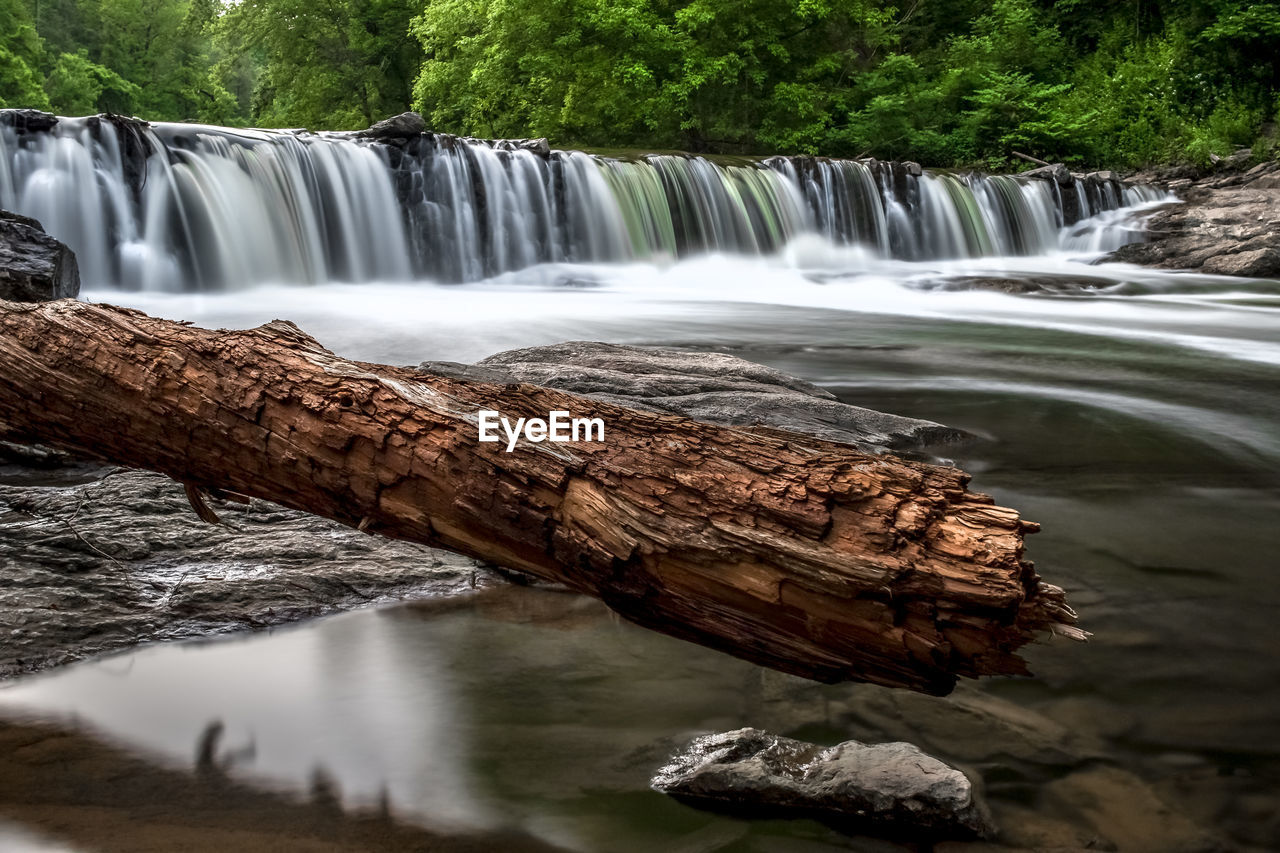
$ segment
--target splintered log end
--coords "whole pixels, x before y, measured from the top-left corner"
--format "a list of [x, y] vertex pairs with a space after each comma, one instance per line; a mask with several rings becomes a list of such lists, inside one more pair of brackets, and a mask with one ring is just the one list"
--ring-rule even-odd
[[[638, 624], [774, 668], [823, 682], [856, 680], [943, 694], [961, 677], [1027, 674], [1019, 649], [1043, 633], [1084, 639], [1061, 588], [1043, 582], [1023, 555], [1024, 537], [1039, 527], [967, 488], [970, 476], [956, 469], [898, 459], [779, 430], [755, 432], [639, 410], [532, 385], [492, 383], [341, 359], [289, 322], [278, 321], [247, 331], [205, 330], [110, 306], [65, 301], [31, 305], [0, 304], [0, 425], [50, 444], [89, 451], [118, 464], [160, 471], [184, 483], [192, 507], [205, 521], [217, 521], [203, 494], [258, 497], [386, 536], [448, 549], [591, 594]], [[556, 444], [520, 440], [513, 447], [477, 441], [477, 412], [494, 409], [513, 419], [564, 411], [600, 418], [608, 427], [605, 439]]]

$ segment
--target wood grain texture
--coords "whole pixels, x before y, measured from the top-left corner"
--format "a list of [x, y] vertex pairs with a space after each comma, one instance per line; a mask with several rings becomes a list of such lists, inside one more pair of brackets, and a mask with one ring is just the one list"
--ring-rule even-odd
[[[1044, 630], [1082, 636], [1059, 588], [1043, 583], [1023, 556], [1023, 536], [1038, 527], [966, 488], [969, 477], [960, 470], [862, 453], [852, 448], [775, 430], [756, 432], [633, 410], [533, 385], [482, 383], [339, 358], [286, 321], [244, 331], [213, 331], [153, 318], [129, 309], [64, 300], [32, 306], [0, 302], [0, 424], [28, 439], [92, 452], [116, 463], [159, 471], [199, 490], [257, 496], [386, 536], [446, 548], [570, 586], [599, 598], [633, 622], [777, 669], [824, 681], [857, 680], [946, 694], [959, 676], [1026, 673], [1016, 650]], [[484, 407], [511, 417], [545, 417], [553, 409], [605, 419], [605, 442], [504, 444], [477, 442], [477, 413]]]

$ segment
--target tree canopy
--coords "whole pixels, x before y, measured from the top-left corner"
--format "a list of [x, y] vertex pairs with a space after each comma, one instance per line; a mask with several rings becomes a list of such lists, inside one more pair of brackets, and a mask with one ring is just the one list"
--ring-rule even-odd
[[669, 149], [735, 154], [793, 153], [914, 159], [930, 165], [1008, 165], [1014, 151], [1082, 165], [1127, 166], [1206, 158], [1270, 138], [1280, 92], [1280, 3], [1239, 0], [994, 0], [403, 0], [0, 0], [0, 105], [44, 108], [67, 114], [107, 111], [171, 120], [333, 129], [355, 128], [406, 109], [418, 108], [436, 130], [479, 136], [547, 136], [560, 146]]

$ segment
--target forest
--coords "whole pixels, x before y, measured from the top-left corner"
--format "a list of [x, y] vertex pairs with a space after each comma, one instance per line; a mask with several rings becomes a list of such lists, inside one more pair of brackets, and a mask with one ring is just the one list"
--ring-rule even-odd
[[1130, 168], [1174, 162], [1200, 163], [1250, 145], [1257, 159], [1270, 154], [1280, 81], [1274, 57], [1280, 52], [1280, 3], [1239, 0], [998, 0], [994, 3], [954, 0], [532, 0], [0, 0], [0, 107], [33, 107], [68, 115], [106, 112], [237, 126], [353, 129], [407, 109], [419, 110], [433, 130], [486, 137], [547, 136], [557, 147], [674, 149], [721, 154], [811, 154], [911, 159], [929, 166], [1010, 167], [1014, 151], [1084, 167]]

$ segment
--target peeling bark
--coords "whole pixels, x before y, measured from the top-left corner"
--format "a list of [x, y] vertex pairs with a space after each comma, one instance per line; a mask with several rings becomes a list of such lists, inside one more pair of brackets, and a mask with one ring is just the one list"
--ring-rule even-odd
[[[630, 409], [533, 385], [476, 382], [339, 358], [286, 321], [244, 331], [209, 331], [110, 306], [62, 301], [31, 306], [0, 302], [0, 422], [21, 436], [167, 474], [185, 484], [196, 507], [201, 493], [257, 496], [375, 533], [453, 550], [569, 586], [599, 598], [631, 621], [777, 669], [824, 681], [859, 680], [943, 694], [962, 676], [1026, 673], [1016, 650], [1045, 629], [1082, 637], [1061, 590], [1043, 582], [1023, 556], [1023, 536], [1038, 527], [966, 488], [969, 477], [959, 470], [863, 453], [843, 445], [774, 430], [735, 429]], [[554, 409], [605, 419], [605, 442], [497, 444], [477, 442], [477, 413], [483, 407], [510, 417], [545, 417]]]

